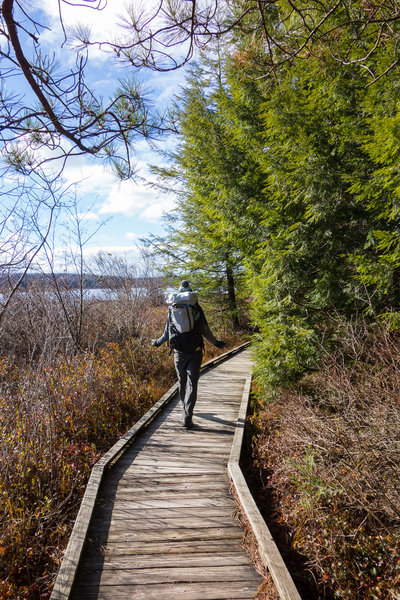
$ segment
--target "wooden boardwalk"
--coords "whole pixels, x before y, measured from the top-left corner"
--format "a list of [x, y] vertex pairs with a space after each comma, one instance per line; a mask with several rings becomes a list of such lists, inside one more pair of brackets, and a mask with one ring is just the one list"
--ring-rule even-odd
[[71, 597], [75, 600], [119, 600], [236, 600], [253, 598], [263, 580], [253, 567], [240, 544], [242, 533], [231, 515], [234, 509], [227, 470], [233, 435], [246, 378], [251, 369], [250, 352], [246, 350], [202, 374], [194, 418], [195, 428], [186, 431], [181, 425], [181, 411], [178, 399], [172, 401], [116, 463], [107, 475], [102, 485], [90, 528], [87, 543]]

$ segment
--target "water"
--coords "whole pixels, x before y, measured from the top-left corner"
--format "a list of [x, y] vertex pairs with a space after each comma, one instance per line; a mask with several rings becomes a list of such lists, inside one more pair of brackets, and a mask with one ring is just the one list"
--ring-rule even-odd
[[[122, 289], [94, 288], [83, 289], [83, 298], [86, 300], [114, 300], [127, 298], [128, 294], [131, 299], [145, 296], [148, 291], [147, 288], [141, 287], [133, 287], [128, 292]], [[80, 296], [80, 290], [76, 289], [62, 290], [61, 294], [65, 296], [72, 295], [78, 297]], [[44, 291], [39, 292], [47, 297], [57, 297], [54, 291]], [[22, 297], [31, 292], [20, 289], [16, 292], [16, 296]], [[0, 303], [5, 301], [8, 295], [0, 293]], [[39, 293], [35, 291], [34, 294]]]

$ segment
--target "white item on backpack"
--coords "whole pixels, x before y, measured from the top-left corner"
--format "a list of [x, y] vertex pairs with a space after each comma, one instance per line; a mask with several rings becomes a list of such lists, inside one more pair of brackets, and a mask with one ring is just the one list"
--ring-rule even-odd
[[170, 304], [170, 311], [172, 323], [176, 329], [178, 333], [186, 333], [192, 331], [195, 325], [195, 311], [194, 306], [198, 300], [197, 293], [190, 291], [185, 292], [179, 292], [168, 294], [167, 303]]

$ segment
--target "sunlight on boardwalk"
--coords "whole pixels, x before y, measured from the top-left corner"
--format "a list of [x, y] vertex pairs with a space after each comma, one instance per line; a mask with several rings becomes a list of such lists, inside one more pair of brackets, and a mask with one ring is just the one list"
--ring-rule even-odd
[[90, 542], [84, 556], [72, 597], [76, 600], [106, 599], [181, 600], [235, 600], [252, 598], [263, 579], [250, 564], [240, 545], [242, 533], [231, 516], [234, 506], [230, 493], [226, 465], [229, 457], [234, 429], [246, 376], [251, 368], [249, 351], [246, 350], [202, 375], [194, 418], [195, 429], [186, 431], [181, 425], [180, 403], [174, 400], [115, 465], [105, 480], [89, 533]]

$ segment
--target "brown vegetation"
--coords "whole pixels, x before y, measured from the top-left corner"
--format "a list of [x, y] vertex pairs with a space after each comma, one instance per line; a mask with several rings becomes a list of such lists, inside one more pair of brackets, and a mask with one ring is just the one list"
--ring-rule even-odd
[[264, 498], [268, 498], [269, 512], [275, 511], [275, 519], [287, 531], [291, 546], [307, 556], [309, 565], [318, 579], [322, 597], [332, 591], [337, 598], [352, 600], [391, 599], [400, 584], [400, 335], [377, 325], [371, 330], [364, 322], [356, 326], [348, 325], [341, 327], [338, 349], [326, 359], [320, 371], [304, 378], [296, 388], [281, 390], [276, 398], [259, 404], [257, 413], [252, 419], [256, 432], [253, 442], [253, 470], [257, 471]]

